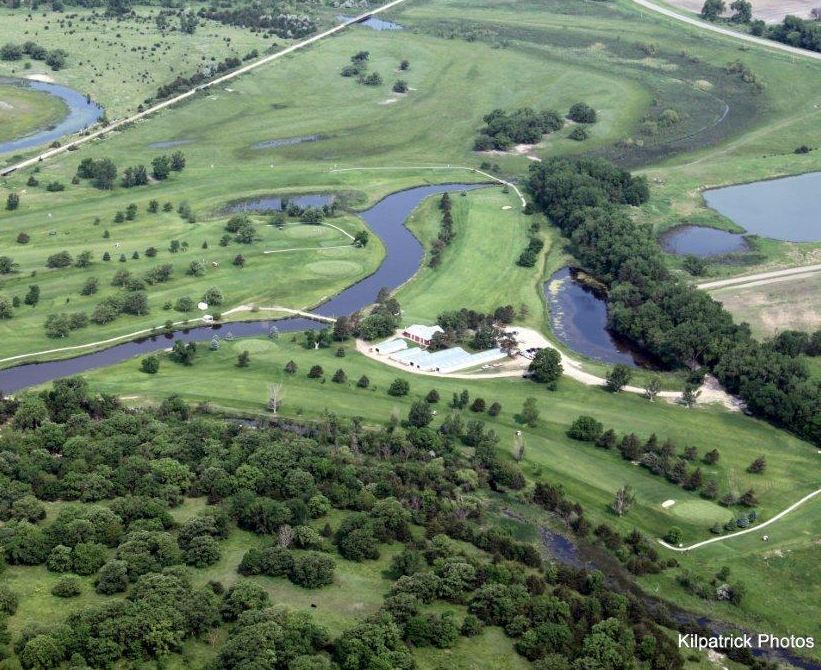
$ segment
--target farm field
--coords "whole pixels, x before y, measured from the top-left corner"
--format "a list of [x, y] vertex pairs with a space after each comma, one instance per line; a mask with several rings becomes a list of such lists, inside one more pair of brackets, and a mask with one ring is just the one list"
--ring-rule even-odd
[[756, 337], [771, 337], [785, 330], [792, 329], [812, 332], [821, 325], [821, 276], [815, 275], [810, 277], [784, 282], [767, 283], [756, 286], [747, 286], [729, 287], [712, 292], [713, 297], [720, 302], [734, 315], [737, 320], [749, 323]]

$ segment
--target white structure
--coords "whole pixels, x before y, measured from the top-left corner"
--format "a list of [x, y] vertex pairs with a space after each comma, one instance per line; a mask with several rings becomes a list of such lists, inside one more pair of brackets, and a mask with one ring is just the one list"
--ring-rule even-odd
[[406, 341], [400, 338], [396, 338], [387, 340], [374, 346], [374, 350], [379, 354], [388, 355], [407, 349], [408, 346]]
[[496, 348], [471, 354], [459, 347], [439, 351], [431, 353], [419, 347], [414, 347], [398, 351], [389, 355], [390, 359], [401, 364], [427, 372], [436, 372], [447, 373], [474, 367], [504, 358], [506, 354], [500, 349]]
[[426, 347], [430, 345], [435, 334], [444, 332], [442, 328], [438, 325], [430, 326], [415, 324], [408, 327], [402, 332], [402, 336], [416, 343]]

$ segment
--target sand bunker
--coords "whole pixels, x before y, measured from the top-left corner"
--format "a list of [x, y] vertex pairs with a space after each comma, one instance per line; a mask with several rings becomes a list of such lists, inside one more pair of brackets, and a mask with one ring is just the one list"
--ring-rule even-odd
[[671, 507], [675, 504], [675, 500], [671, 499], [668, 499], [662, 503], [662, 507], [666, 509], [667, 508]]

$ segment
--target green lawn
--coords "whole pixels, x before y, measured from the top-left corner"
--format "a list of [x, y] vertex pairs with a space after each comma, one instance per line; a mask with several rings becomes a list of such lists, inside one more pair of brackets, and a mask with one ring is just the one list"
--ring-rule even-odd
[[[540, 268], [524, 268], [516, 265], [516, 260], [528, 244], [530, 222], [542, 218], [522, 215], [518, 195], [493, 188], [452, 196], [455, 238], [442, 254], [440, 267], [434, 269], [428, 266], [429, 253], [414, 279], [397, 292], [396, 296], [403, 308], [403, 318], [410, 323], [433, 323], [440, 312], [464, 307], [483, 312], [491, 312], [500, 306], [512, 304], [518, 312], [523, 304], [527, 309], [527, 315], [522, 324], [541, 329], [544, 325], [541, 295]], [[442, 215], [439, 209], [440, 197], [429, 199], [415, 211], [407, 225], [428, 250], [439, 234]], [[555, 235], [548, 229], [547, 249]]]
[[68, 111], [66, 106], [61, 99], [46, 93], [0, 82], [0, 142], [23, 136], [58, 123]]

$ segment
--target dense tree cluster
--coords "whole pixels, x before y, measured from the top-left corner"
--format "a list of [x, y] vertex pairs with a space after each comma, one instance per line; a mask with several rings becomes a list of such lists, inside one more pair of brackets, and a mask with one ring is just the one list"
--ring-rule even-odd
[[731, 315], [707, 294], [675, 278], [667, 268], [650, 226], [634, 223], [625, 205], [640, 205], [650, 197], [647, 181], [597, 159], [570, 160], [553, 159], [531, 166], [529, 186], [535, 202], [571, 241], [574, 253], [583, 266], [609, 286], [610, 326], [671, 366], [707, 366], [730, 393], [738, 394], [754, 413], [781, 424], [814, 443], [821, 443], [821, 384], [811, 381], [807, 368], [800, 359], [780, 352], [773, 346], [754, 341], [747, 326], [734, 324]]
[[0, 47], [0, 60], [9, 61], [16, 61], [28, 57], [34, 60], [43, 61], [53, 70], [57, 71], [65, 67], [66, 61], [68, 57], [68, 53], [62, 49], [54, 49], [50, 50], [32, 41], [27, 41], [22, 44], [7, 43]]
[[452, 204], [450, 197], [448, 193], [444, 193], [440, 199], [439, 208], [442, 213], [442, 219], [439, 233], [431, 248], [430, 255], [429, 266], [436, 269], [441, 263], [441, 255], [444, 250], [454, 239], [455, 233], [453, 229]]
[[482, 128], [474, 144], [474, 150], [478, 151], [499, 150], [504, 151], [516, 144], [537, 144], [545, 134], [555, 132], [563, 127], [564, 121], [558, 113], [552, 110], [537, 112], [530, 108], [522, 108], [510, 113], [498, 108], [482, 118], [486, 125]]
[[273, 14], [270, 5], [261, 3], [248, 3], [237, 6], [230, 6], [218, 7], [214, 5], [199, 10], [198, 16], [227, 25], [250, 28], [257, 32], [262, 32], [272, 34], [284, 39], [295, 39], [305, 37], [315, 32], [317, 27], [316, 22], [308, 16], [282, 13]]
[[[185, 92], [199, 86], [220, 75], [240, 67], [246, 58], [241, 59], [233, 55], [217, 63], [212, 63], [187, 77], [179, 75], [170, 83], [159, 86], [155, 95], [155, 100], [163, 100]], [[147, 99], [146, 104], [154, 101]]]

